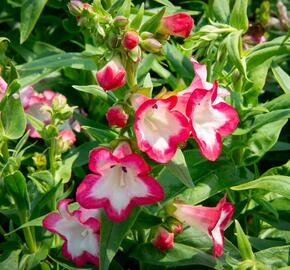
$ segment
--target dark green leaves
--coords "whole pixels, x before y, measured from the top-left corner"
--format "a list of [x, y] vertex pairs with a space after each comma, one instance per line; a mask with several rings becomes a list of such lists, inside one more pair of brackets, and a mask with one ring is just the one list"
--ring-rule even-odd
[[141, 27], [140, 32], [142, 32], [146, 31], [154, 33], [157, 29], [164, 14], [166, 9], [164, 8], [162, 8], [158, 13], [154, 15], [145, 22]]
[[102, 224], [101, 228], [100, 249], [100, 265], [99, 270], [105, 270], [109, 269], [109, 266], [122, 241], [126, 236], [128, 232], [135, 222], [141, 210], [139, 207], [135, 207], [130, 214], [124, 221], [120, 222], [114, 222], [109, 219], [103, 211], [101, 217], [101, 224]]
[[21, 12], [21, 18], [20, 39], [20, 43], [23, 43], [28, 37], [32, 31], [43, 9], [46, 4], [47, 0], [24, 0], [22, 1]]

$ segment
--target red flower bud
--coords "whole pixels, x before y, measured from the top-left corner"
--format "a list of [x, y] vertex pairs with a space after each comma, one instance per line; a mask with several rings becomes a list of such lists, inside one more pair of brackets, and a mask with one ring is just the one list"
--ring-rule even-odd
[[133, 49], [138, 45], [139, 41], [139, 37], [137, 33], [133, 31], [129, 31], [127, 32], [126, 32], [122, 41], [122, 43], [123, 47], [129, 50], [131, 50]]
[[183, 37], [184, 38], [188, 37], [192, 29], [194, 22], [194, 21], [191, 17], [191, 16], [186, 13], [177, 13], [175, 14], [170, 16], [166, 16], [161, 19], [160, 25], [158, 29], [158, 32], [165, 34]]
[[126, 76], [126, 71], [117, 58], [113, 58], [112, 60], [105, 65], [102, 69], [97, 72], [96, 76], [99, 83], [101, 87], [105, 90], [112, 90], [116, 88], [120, 87], [124, 85], [126, 81], [125, 74]]
[[128, 119], [128, 114], [126, 114], [126, 113], [120, 105], [115, 105], [117, 106], [111, 106], [113, 107], [109, 108], [106, 114], [107, 121], [109, 122], [110, 127], [114, 126], [114, 125], [121, 128], [125, 127], [126, 124]]
[[70, 146], [74, 144], [76, 140], [75, 134], [73, 133], [74, 132], [68, 129], [65, 129], [59, 132], [59, 136], [65, 144], [69, 145]]
[[156, 247], [162, 252], [169, 249], [173, 247], [174, 243], [174, 233], [171, 233], [162, 227], [161, 228], [160, 226], [155, 235], [155, 237], [152, 241], [152, 244]]

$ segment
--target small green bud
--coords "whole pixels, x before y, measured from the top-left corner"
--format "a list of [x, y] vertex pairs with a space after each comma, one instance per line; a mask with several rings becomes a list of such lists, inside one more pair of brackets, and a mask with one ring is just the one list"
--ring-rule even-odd
[[32, 158], [34, 166], [38, 168], [36, 169], [45, 169], [47, 164], [47, 160], [45, 155], [41, 153], [36, 153], [38, 152], [34, 153], [33, 157]]
[[140, 44], [143, 49], [149, 52], [153, 53], [157, 53], [162, 49], [163, 45], [157, 40], [153, 38], [149, 38], [145, 40], [142, 40], [140, 43]]
[[154, 38], [154, 34], [150, 32], [145, 32], [147, 31], [143, 32], [142, 31], [141, 35], [140, 35], [143, 40], [150, 38]]
[[114, 21], [114, 25], [118, 27], [122, 27], [127, 26], [127, 25], [129, 22], [128, 18], [127, 18], [124, 16], [119, 16], [115, 17]]

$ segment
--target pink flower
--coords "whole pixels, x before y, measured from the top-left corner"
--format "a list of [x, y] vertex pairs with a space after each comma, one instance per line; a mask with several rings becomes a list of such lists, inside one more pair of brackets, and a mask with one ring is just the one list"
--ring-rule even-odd
[[166, 99], [149, 99], [140, 95], [136, 95], [132, 101], [134, 107], [138, 108], [135, 113], [135, 118], [134, 129], [136, 134], [138, 146], [140, 150], [146, 152], [149, 156], [151, 158], [160, 163], [165, 163], [171, 160], [177, 149], [179, 143], [184, 141], [189, 137], [188, 121], [182, 113], [174, 110], [177, 100], [177, 96], [172, 96]]
[[213, 161], [217, 159], [220, 154], [222, 146], [222, 137], [229, 134], [234, 131], [239, 121], [238, 115], [234, 108], [226, 103], [221, 99], [217, 99], [217, 93], [218, 85], [215, 81], [211, 90], [199, 89], [194, 90], [189, 99], [187, 104], [186, 113], [190, 121], [192, 135], [196, 140], [203, 155], [208, 159]]
[[7, 84], [5, 80], [0, 76], [0, 101], [2, 100], [3, 96], [4, 96], [7, 89], [8, 84]]
[[224, 239], [224, 229], [229, 222], [233, 214], [234, 210], [234, 206], [230, 203], [226, 201], [226, 194], [219, 202], [216, 207], [211, 207], [195, 206], [184, 204], [175, 203], [174, 205], [176, 209], [173, 215], [182, 222], [207, 233], [211, 238], [213, 240], [214, 246], [213, 252], [214, 256], [221, 256], [223, 251]]
[[166, 16], [161, 19], [160, 25], [157, 31], [165, 34], [177, 36], [185, 38], [188, 37], [191, 31], [194, 24], [194, 21], [189, 14], [185, 13], [177, 13], [175, 14], [170, 16]]
[[74, 144], [76, 140], [76, 139], [75, 135], [72, 130], [68, 129], [64, 129], [59, 132], [59, 136], [62, 140], [65, 145], [70, 146]]
[[126, 32], [122, 41], [122, 46], [127, 49], [130, 50], [134, 49], [138, 44], [139, 42], [139, 37], [137, 33], [133, 31], [130, 31]]
[[172, 248], [174, 244], [174, 233], [171, 233], [162, 227], [159, 227], [155, 235], [155, 237], [152, 241], [152, 244], [156, 247], [162, 252], [164, 251]]
[[80, 207], [71, 213], [68, 208], [68, 204], [72, 201], [69, 199], [59, 201], [58, 206], [59, 213], [54, 212], [47, 215], [42, 222], [44, 227], [50, 231], [58, 234], [60, 237], [64, 239], [64, 244], [62, 248], [62, 255], [72, 261], [78, 266], [82, 266], [88, 261], [89, 261], [97, 265], [99, 264], [99, 238], [100, 224], [98, 216], [98, 210], [90, 210]]
[[116, 105], [109, 108], [106, 114], [106, 117], [110, 127], [114, 126], [114, 125], [118, 127], [123, 128], [125, 127], [129, 116], [128, 115], [123, 109], [120, 105]]
[[100, 70], [97, 72], [96, 76], [99, 83], [101, 87], [105, 90], [112, 90], [118, 88], [122, 86], [126, 83], [126, 77], [125, 79], [126, 72], [124, 68], [121, 64], [117, 57], [115, 57], [109, 62]]
[[[192, 56], [191, 58], [191, 62], [192, 62], [195, 74], [194, 78], [189, 87], [182, 91], [177, 94], [178, 98], [178, 102], [175, 108], [177, 110], [181, 112], [185, 115], [185, 111], [188, 100], [190, 96], [193, 92], [194, 90], [199, 88], [207, 90], [209, 90], [213, 87], [212, 83], [207, 82], [207, 72], [206, 65], [202, 65], [197, 62]], [[218, 98], [219, 100], [223, 100], [219, 97], [222, 97], [230, 95], [229, 91], [228, 90], [224, 88], [218, 87]]]
[[150, 168], [140, 156], [132, 152], [128, 143], [123, 142], [112, 152], [107, 149], [102, 147], [94, 149], [90, 152], [89, 167], [94, 174], [88, 174], [79, 186], [76, 193], [77, 200], [84, 208], [99, 208], [103, 207], [109, 218], [115, 221], [120, 221], [126, 218], [134, 205], [152, 204], [163, 199], [164, 195], [163, 189], [157, 181], [148, 175]]

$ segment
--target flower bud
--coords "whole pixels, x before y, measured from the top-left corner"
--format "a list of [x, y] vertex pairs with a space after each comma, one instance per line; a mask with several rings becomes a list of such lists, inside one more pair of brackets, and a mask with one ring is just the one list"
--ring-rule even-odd
[[83, 3], [79, 0], [71, 0], [68, 4], [68, 8], [71, 14], [75, 16], [77, 16], [81, 15], [81, 14], [83, 10]]
[[162, 46], [162, 44], [157, 40], [153, 38], [149, 38], [145, 40], [144, 40], [141, 42], [140, 43], [141, 47], [145, 50], [152, 53], [157, 53], [161, 50]]
[[116, 88], [118, 88], [122, 86], [126, 83], [126, 72], [124, 68], [117, 57], [114, 57], [111, 61], [106, 64], [102, 69], [97, 72], [96, 76], [100, 86], [105, 90], [112, 90]]
[[75, 135], [72, 130], [67, 129], [65, 129], [61, 131], [60, 130], [57, 142], [57, 144], [59, 152], [63, 153], [70, 149], [71, 146], [75, 143], [76, 139]]
[[182, 233], [183, 229], [183, 227], [181, 223], [176, 219], [172, 217], [169, 217], [166, 221], [167, 225], [168, 223], [168, 229], [169, 227], [170, 231], [174, 233], [175, 235], [178, 234]]
[[126, 113], [120, 105], [116, 105], [109, 108], [106, 114], [106, 117], [110, 127], [115, 126], [122, 128], [125, 127], [126, 124], [128, 119], [128, 114], [126, 114]]
[[159, 227], [155, 235], [155, 238], [152, 240], [152, 244], [156, 247], [162, 252], [169, 249], [173, 247], [174, 243], [174, 233], [171, 233], [162, 227]]
[[127, 49], [130, 50], [134, 49], [138, 44], [139, 42], [139, 37], [137, 33], [133, 31], [130, 31], [126, 32], [122, 41], [122, 46]]
[[154, 34], [150, 32], [144, 31], [146, 32], [142, 32], [141, 35], [140, 35], [143, 40], [150, 38], [153, 38], [154, 36]]
[[1, 101], [5, 93], [7, 88], [7, 84], [5, 80], [0, 76], [0, 101]]
[[127, 18], [124, 16], [118, 16], [116, 17], [115, 17], [114, 21], [114, 25], [118, 27], [123, 27], [127, 25], [129, 21], [128, 18]]
[[55, 95], [55, 96], [52, 101], [52, 109], [55, 111], [60, 111], [67, 105], [67, 101], [66, 97], [60, 94], [59, 94]]
[[133, 62], [136, 63], [140, 61], [142, 56], [142, 52], [140, 47], [138, 46], [136, 46], [136, 47], [128, 52], [128, 55]]
[[36, 153], [38, 152], [34, 153], [33, 157], [32, 158], [34, 164], [37, 169], [45, 169], [47, 164], [47, 160], [45, 155], [41, 153]]
[[170, 16], [166, 16], [162, 18], [159, 26], [160, 27], [156, 30], [161, 33], [166, 34], [177, 36], [185, 38], [188, 37], [192, 29], [194, 22], [190, 15], [186, 13], [177, 13], [175, 14]]

